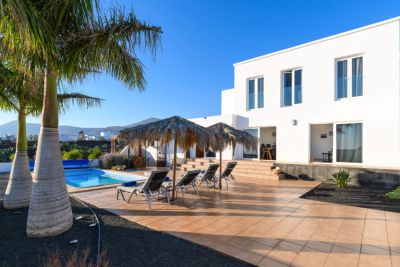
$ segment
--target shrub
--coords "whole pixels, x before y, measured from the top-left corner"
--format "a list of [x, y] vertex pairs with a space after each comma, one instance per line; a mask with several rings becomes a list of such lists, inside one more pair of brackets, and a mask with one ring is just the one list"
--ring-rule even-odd
[[400, 200], [400, 187], [397, 187], [396, 189], [388, 193], [386, 193], [386, 197], [390, 198], [388, 199], [396, 200]]
[[105, 169], [110, 169], [114, 166], [121, 165], [127, 165], [128, 161], [128, 159], [127, 155], [123, 155], [118, 153], [108, 153], [108, 154], [101, 156], [100, 159], [99, 164], [100, 162], [100, 168]]
[[83, 154], [80, 150], [76, 149], [73, 149], [69, 151], [64, 151], [62, 155], [62, 159], [65, 160], [79, 160], [83, 158]]
[[102, 153], [99, 147], [97, 146], [91, 149], [89, 149], [88, 159], [92, 160], [97, 159], [101, 156]]
[[101, 260], [98, 265], [93, 261], [89, 248], [79, 252], [75, 251], [72, 253], [66, 255], [61, 253], [57, 251], [48, 256], [44, 263], [40, 266], [47, 267], [61, 267], [65, 266], [84, 267], [106, 267], [110, 266], [108, 259], [105, 252], [103, 252], [99, 255]]
[[14, 160], [15, 154], [16, 153], [11, 153], [9, 156], [10, 161], [12, 162]]
[[123, 165], [128, 166], [131, 168], [142, 168], [143, 166], [143, 161], [142, 157], [134, 156], [130, 156], [129, 159], [129, 163], [127, 155], [125, 155], [118, 153], [109, 153], [100, 157], [99, 161], [100, 167], [100, 168], [105, 169], [112, 169], [112, 167], [117, 166]]
[[333, 179], [335, 182], [338, 188], [346, 188], [351, 180], [350, 174], [349, 171], [344, 170], [340, 170], [339, 172], [333, 174]]

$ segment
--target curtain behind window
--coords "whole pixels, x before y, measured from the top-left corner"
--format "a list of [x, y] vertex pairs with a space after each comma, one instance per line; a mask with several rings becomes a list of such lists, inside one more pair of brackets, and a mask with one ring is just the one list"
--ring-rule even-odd
[[363, 60], [362, 56], [357, 58], [353, 58], [352, 61], [352, 96], [362, 96], [363, 92]]
[[255, 81], [253, 80], [249, 80], [248, 93], [248, 109], [254, 109], [255, 107]]
[[257, 80], [258, 84], [258, 95], [257, 99], [258, 104], [258, 108], [263, 108], [264, 106], [264, 78], [260, 78]]
[[284, 72], [283, 83], [283, 93], [282, 98], [283, 96], [282, 106], [291, 106], [292, 104], [292, 71], [287, 71], [289, 72]]
[[337, 79], [336, 98], [338, 99], [347, 97], [347, 60], [342, 60], [344, 61], [338, 61], [337, 64]]
[[336, 126], [336, 161], [339, 162], [362, 163], [362, 123], [354, 123], [352, 124], [341, 124]]

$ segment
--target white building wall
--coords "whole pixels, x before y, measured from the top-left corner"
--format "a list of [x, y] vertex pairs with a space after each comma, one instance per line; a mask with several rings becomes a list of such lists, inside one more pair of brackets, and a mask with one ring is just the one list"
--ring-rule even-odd
[[[400, 104], [400, 97], [399, 36], [399, 20], [395, 19], [356, 30], [257, 58], [235, 64], [234, 89], [223, 91], [222, 108], [222, 118], [232, 111], [242, 117], [248, 118], [248, 124], [237, 128], [254, 128], [266, 126], [277, 126], [277, 160], [283, 162], [308, 163], [310, 158], [310, 124], [326, 123], [363, 122], [363, 161], [362, 165], [382, 167], [400, 167]], [[335, 102], [335, 61], [339, 58], [358, 55], [363, 55], [364, 86], [363, 96], [343, 99]], [[303, 68], [302, 92], [303, 96], [302, 103], [287, 107], [281, 107], [281, 71], [295, 68]], [[259, 76], [264, 76], [264, 108], [247, 111], [247, 79]], [[298, 122], [295, 126], [291, 124], [294, 119]], [[228, 104], [235, 103], [234, 109]]]

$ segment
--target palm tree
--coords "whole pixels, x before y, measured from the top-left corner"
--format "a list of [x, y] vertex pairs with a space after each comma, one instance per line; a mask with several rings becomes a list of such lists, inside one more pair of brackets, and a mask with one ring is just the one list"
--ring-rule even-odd
[[[26, 117], [30, 115], [35, 116], [39, 115], [42, 107], [43, 91], [43, 79], [39, 79], [35, 80], [25, 75], [14, 70], [6, 63], [0, 62], [0, 110], [18, 112], [18, 130], [16, 146], [16, 152], [14, 157], [8, 184], [4, 197], [3, 204], [6, 209], [11, 209], [25, 207], [29, 205], [32, 187], [32, 178], [29, 166], [29, 160], [27, 152], [26, 123]], [[66, 92], [58, 94], [59, 105], [62, 112], [72, 103], [76, 103], [80, 106], [84, 106], [87, 108], [100, 105], [102, 99], [92, 97], [77, 93], [69, 93]]]
[[77, 79], [82, 79], [88, 74], [81, 71], [85, 69], [105, 72], [120, 80], [131, 88], [143, 89], [145, 84], [143, 65], [136, 55], [137, 49], [150, 50], [154, 56], [158, 46], [161, 33], [161, 28], [144, 23], [137, 19], [133, 12], [127, 14], [116, 9], [107, 15], [103, 13], [97, 0], [77, 0], [31, 1], [1, 0], [2, 10], [0, 17], [0, 36], [3, 46], [2, 50], [14, 55], [13, 60], [17, 63], [21, 61], [19, 54], [23, 58], [29, 57], [32, 61], [41, 63], [45, 71], [44, 82], [44, 94], [42, 116], [42, 125], [39, 137], [35, 168], [33, 178], [33, 185], [28, 217], [27, 230], [28, 236], [50, 236], [59, 234], [69, 229], [72, 225], [72, 212], [64, 177], [59, 146], [58, 125], [57, 82], [61, 80], [73, 81]]

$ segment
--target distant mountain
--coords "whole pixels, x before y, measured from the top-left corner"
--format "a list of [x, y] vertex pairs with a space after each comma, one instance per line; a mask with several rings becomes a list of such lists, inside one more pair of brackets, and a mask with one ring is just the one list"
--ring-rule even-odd
[[[109, 132], [112, 134], [117, 134], [120, 130], [131, 127], [152, 122], [160, 120], [156, 118], [148, 118], [148, 119], [124, 126], [112, 126], [101, 128], [88, 128], [72, 126], [67, 126], [63, 125], [59, 126], [59, 134], [66, 136], [77, 136], [80, 131], [82, 131], [86, 134], [98, 136], [102, 132]], [[11, 121], [0, 126], [0, 135], [5, 134], [11, 134], [16, 135], [17, 133], [18, 125], [17, 121]], [[40, 124], [36, 123], [27, 123], [27, 136], [32, 135], [38, 135], [40, 130]]]

